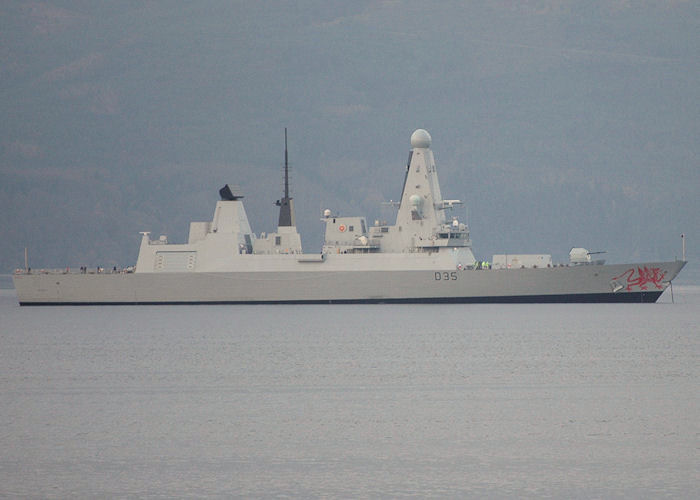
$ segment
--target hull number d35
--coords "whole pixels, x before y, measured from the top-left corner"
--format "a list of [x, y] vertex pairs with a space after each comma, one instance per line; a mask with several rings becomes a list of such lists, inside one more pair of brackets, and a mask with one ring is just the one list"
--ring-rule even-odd
[[445, 281], [456, 280], [458, 279], [458, 275], [456, 271], [451, 271], [453, 272], [435, 272], [434, 275], [434, 279], [437, 281]]

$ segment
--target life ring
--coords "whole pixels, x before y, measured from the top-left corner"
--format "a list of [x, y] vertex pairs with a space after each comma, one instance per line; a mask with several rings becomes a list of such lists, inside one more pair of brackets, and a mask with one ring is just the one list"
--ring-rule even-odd
[[346, 226], [342, 224], [338, 227], [338, 228], [340, 232], [345, 232], [346, 228]]

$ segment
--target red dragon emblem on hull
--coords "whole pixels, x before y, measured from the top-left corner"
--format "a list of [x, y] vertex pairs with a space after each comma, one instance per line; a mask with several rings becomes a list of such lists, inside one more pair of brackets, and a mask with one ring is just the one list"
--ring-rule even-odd
[[[662, 281], [667, 274], [657, 267], [653, 268], [649, 268], [645, 266], [645, 267], [630, 268], [618, 276], [614, 277], [611, 281], [616, 282], [626, 277], [626, 290], [631, 291], [632, 287], [638, 287], [642, 290], [648, 290], [648, 285], [650, 284], [656, 287], [656, 289], [663, 289]], [[620, 283], [625, 285], [625, 280]]]

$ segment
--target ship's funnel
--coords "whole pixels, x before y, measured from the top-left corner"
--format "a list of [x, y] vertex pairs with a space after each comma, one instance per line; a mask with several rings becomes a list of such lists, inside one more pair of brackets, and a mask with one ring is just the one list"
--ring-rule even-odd
[[244, 195], [240, 194], [240, 189], [237, 185], [232, 188], [227, 184], [219, 190], [219, 193], [222, 201], [234, 201], [239, 200], [243, 198]]

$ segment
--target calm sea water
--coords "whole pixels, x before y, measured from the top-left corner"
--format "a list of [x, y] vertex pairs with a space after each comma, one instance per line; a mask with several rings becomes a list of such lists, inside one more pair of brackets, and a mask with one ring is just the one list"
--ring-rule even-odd
[[692, 498], [700, 492], [700, 287], [675, 287], [675, 304], [664, 294], [663, 303], [640, 305], [484, 305], [59, 307], [19, 308], [13, 289], [0, 292], [0, 497], [313, 497]]

